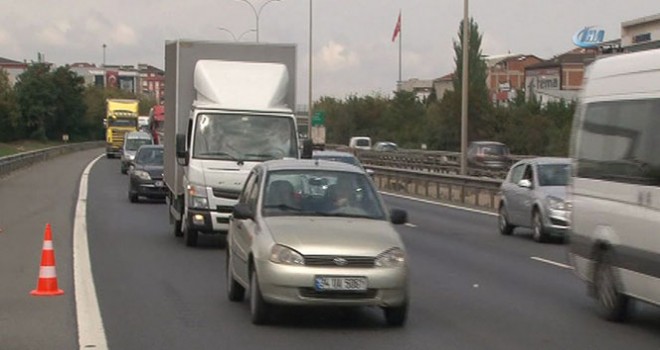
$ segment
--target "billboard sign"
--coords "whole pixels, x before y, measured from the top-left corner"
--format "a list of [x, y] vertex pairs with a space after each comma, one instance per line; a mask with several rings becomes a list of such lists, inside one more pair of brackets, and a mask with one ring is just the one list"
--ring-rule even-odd
[[573, 35], [573, 43], [577, 46], [583, 48], [592, 48], [597, 46], [604, 41], [605, 34], [604, 30], [594, 26], [587, 26], [582, 29]]

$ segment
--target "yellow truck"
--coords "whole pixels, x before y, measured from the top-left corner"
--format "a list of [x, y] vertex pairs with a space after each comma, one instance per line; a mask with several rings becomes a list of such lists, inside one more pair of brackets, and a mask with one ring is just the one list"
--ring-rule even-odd
[[138, 130], [138, 111], [139, 101], [130, 99], [106, 99], [106, 118], [104, 122], [106, 129], [106, 155], [109, 159], [119, 155], [123, 145], [124, 137], [126, 133]]

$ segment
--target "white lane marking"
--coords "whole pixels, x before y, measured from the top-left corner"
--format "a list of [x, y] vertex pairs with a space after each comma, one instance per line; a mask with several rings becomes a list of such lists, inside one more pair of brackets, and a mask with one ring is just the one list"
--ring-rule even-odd
[[410, 223], [405, 223], [405, 226], [413, 228], [416, 228], [417, 226], [417, 225]]
[[75, 296], [77, 319], [79, 349], [86, 349], [93, 348], [99, 350], [104, 350], [108, 349], [106, 337], [98, 303], [91, 266], [87, 236], [86, 209], [88, 190], [88, 179], [92, 166], [105, 155], [101, 155], [89, 163], [81, 176], [75, 215], [73, 238], [73, 255]]
[[441, 206], [472, 212], [486, 215], [495, 216], [499, 215], [496, 213], [475, 209], [463, 207], [455, 205], [427, 200], [413, 197], [397, 194], [390, 193], [380, 191], [381, 194], [410, 200], [415, 201]]
[[537, 257], [529, 257], [533, 260], [556, 266], [559, 267], [567, 269], [573, 269], [573, 267], [571, 266], [560, 263], [553, 261]]

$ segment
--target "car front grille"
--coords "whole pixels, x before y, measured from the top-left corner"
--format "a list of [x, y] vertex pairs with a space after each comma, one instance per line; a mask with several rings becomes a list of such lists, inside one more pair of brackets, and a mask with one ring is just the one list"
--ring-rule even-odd
[[218, 198], [222, 198], [236, 200], [239, 198], [241, 191], [239, 190], [232, 190], [216, 188], [213, 188], [213, 195]]
[[350, 267], [369, 268], [374, 267], [375, 258], [371, 257], [340, 256], [331, 256], [312, 255], [308, 256], [304, 256], [305, 264], [307, 266], [341, 267]]

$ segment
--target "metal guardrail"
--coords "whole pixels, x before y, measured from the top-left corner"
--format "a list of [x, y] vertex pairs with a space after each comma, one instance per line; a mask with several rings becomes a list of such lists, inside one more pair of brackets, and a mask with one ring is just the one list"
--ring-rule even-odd
[[385, 192], [402, 194], [468, 207], [476, 208], [489, 211], [496, 212], [499, 205], [501, 180], [475, 177], [435, 173], [378, 166], [366, 166], [374, 171], [373, 180], [380, 190]]
[[105, 141], [89, 141], [91, 142], [74, 143], [37, 150], [1, 157], [0, 158], [0, 178], [3, 177], [16, 170], [27, 167], [38, 162], [50, 159], [61, 155], [84, 150], [101, 147], [105, 145]]

